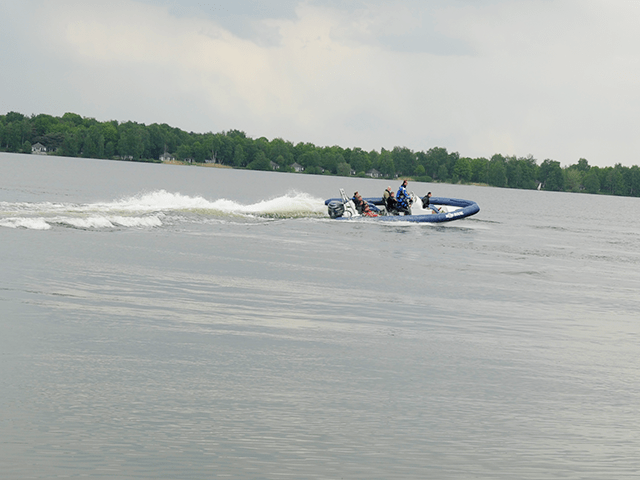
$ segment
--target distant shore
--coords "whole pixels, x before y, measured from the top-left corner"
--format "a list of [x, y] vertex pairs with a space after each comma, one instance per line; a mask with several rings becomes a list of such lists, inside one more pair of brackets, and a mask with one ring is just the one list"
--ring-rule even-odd
[[209, 167], [216, 168], [233, 169], [233, 167], [231, 166], [213, 163], [208, 163], [188, 162], [176, 160], [169, 160], [160, 162], [161, 164], [174, 165], [190, 166]]
[[253, 138], [238, 130], [202, 133], [188, 132], [163, 124], [146, 125], [130, 121], [101, 121], [69, 112], [60, 117], [44, 114], [26, 116], [18, 112], [9, 112], [0, 116], [0, 151], [46, 155], [52, 153], [60, 156], [214, 167], [379, 179], [405, 178], [427, 183], [460, 184], [482, 184], [495, 187], [640, 197], [640, 166], [625, 167], [620, 164], [604, 167], [592, 166], [582, 157], [574, 164], [563, 168], [558, 161], [546, 159], [540, 163], [531, 155], [524, 157], [495, 154], [490, 157], [468, 157], [435, 145], [425, 151], [416, 151], [404, 146], [367, 151], [358, 147], [320, 146], [307, 142], [296, 143], [277, 137], [270, 140], [265, 137]]

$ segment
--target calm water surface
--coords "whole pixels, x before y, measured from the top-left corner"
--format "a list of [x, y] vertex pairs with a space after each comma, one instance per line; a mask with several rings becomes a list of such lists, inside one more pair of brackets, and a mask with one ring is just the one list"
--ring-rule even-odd
[[378, 197], [389, 181], [0, 154], [0, 470], [3, 479], [88, 478], [405, 479], [569, 479], [638, 478], [640, 474], [640, 327], [638, 322], [640, 279], [640, 199], [434, 184], [409, 183], [415, 193], [476, 200], [482, 209], [476, 216], [445, 225], [331, 221], [322, 200], [336, 196], [339, 188]]

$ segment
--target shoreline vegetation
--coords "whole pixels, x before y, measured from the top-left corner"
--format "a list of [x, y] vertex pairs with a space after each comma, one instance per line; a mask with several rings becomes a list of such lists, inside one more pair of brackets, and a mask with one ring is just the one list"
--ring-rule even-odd
[[43, 114], [27, 116], [17, 112], [0, 115], [0, 151], [21, 153], [187, 165], [354, 177], [392, 179], [400, 177], [423, 182], [487, 185], [498, 187], [640, 197], [640, 166], [624, 167], [619, 163], [612, 167], [590, 166], [584, 157], [568, 167], [561, 167], [560, 162], [548, 158], [539, 164], [533, 156], [519, 157], [496, 154], [491, 157], [469, 158], [441, 147], [416, 152], [406, 147], [366, 151], [360, 148], [324, 147], [302, 142], [296, 144], [282, 139], [252, 138], [239, 129], [205, 134], [184, 131], [166, 124], [147, 125], [135, 122], [101, 121], [73, 113], [66, 113], [60, 117]]
[[166, 160], [159, 162], [153, 162], [149, 160], [139, 160], [144, 161], [155, 163], [160, 163], [170, 165], [190, 166], [192, 165], [210, 168], [226, 168], [230, 169], [235, 168], [231, 166], [214, 163], [206, 163], [190, 162], [178, 160]]

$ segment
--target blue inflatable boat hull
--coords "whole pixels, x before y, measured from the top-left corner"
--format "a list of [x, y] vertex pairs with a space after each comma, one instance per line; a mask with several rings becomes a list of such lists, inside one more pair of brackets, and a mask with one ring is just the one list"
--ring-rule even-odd
[[[391, 222], [395, 221], [410, 222], [424, 222], [437, 223], [453, 221], [468, 217], [474, 215], [479, 212], [480, 208], [476, 202], [469, 200], [441, 197], [431, 197], [430, 202], [431, 205], [443, 205], [457, 207], [461, 207], [454, 211], [429, 214], [413, 215], [380, 215], [376, 217], [360, 216], [351, 218], [342, 216], [334, 219], [339, 220], [364, 219], [374, 221], [380, 221]], [[382, 197], [372, 198], [363, 198], [371, 205], [383, 206], [384, 204]], [[342, 202], [342, 198], [332, 198], [325, 201], [325, 205], [329, 205], [330, 202]]]

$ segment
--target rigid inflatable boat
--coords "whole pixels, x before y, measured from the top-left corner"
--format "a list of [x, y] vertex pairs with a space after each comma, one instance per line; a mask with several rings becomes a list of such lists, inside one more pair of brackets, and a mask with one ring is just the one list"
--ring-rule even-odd
[[369, 197], [362, 199], [368, 203], [370, 208], [378, 216], [369, 216], [359, 213], [352, 199], [348, 198], [343, 189], [339, 189], [342, 197], [329, 199], [324, 202], [328, 209], [328, 213], [331, 218], [339, 220], [354, 219], [365, 219], [373, 221], [431, 222], [436, 223], [458, 220], [478, 213], [480, 209], [476, 202], [469, 200], [441, 197], [430, 197], [430, 202], [428, 208], [423, 208], [423, 200], [411, 191], [410, 196], [412, 200], [411, 209], [411, 215], [399, 214], [387, 211], [382, 197]]

